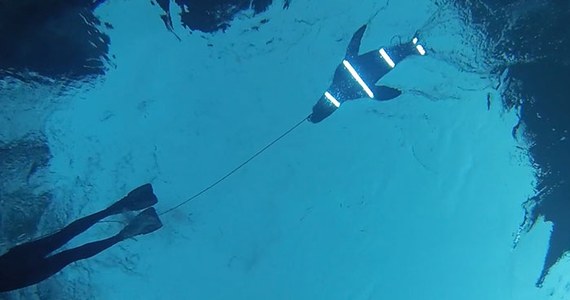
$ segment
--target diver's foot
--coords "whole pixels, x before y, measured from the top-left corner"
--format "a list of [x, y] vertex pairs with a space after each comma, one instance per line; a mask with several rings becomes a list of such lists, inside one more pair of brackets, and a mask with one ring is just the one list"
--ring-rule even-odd
[[153, 207], [151, 207], [138, 214], [130, 223], [123, 228], [119, 234], [119, 236], [123, 239], [131, 238], [140, 235], [144, 235], [155, 231], [161, 228], [162, 224], [156, 211]]
[[135, 211], [144, 209], [150, 207], [158, 202], [156, 195], [154, 195], [153, 190], [151, 184], [147, 183], [133, 190], [126, 196], [109, 207], [109, 210], [115, 213], [119, 213], [125, 211]]

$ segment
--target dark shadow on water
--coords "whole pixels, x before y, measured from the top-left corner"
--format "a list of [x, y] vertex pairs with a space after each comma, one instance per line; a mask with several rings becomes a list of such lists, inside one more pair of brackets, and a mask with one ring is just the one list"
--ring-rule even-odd
[[17, 78], [20, 74], [29, 72], [52, 78], [80, 79], [86, 76], [104, 74], [110, 40], [108, 36], [97, 28], [102, 24], [93, 13], [95, 9], [102, 1], [77, 0], [73, 1], [61, 0], [20, 0], [16, 1], [0, 1], [0, 77], [12, 76]]
[[539, 171], [536, 186], [537, 194], [525, 203], [526, 216], [521, 229], [531, 230], [540, 217], [553, 224], [553, 227], [543, 268], [535, 285], [540, 287], [551, 269], [570, 249], [570, 135], [570, 56], [570, 27], [567, 22], [570, 18], [570, 1], [527, 1], [455, 0], [454, 2], [472, 17], [471, 21], [485, 29], [491, 44], [495, 44], [495, 56], [514, 58], [509, 62], [505, 61], [503, 66], [498, 66], [499, 72], [508, 67], [511, 82], [518, 83], [510, 85], [510, 93], [506, 94], [504, 106], [508, 109], [519, 108], [522, 127], [517, 126], [513, 130], [515, 137], [523, 127], [523, 133], [532, 143], [529, 151], [532, 161]]
[[[232, 20], [239, 14], [251, 9], [255, 15], [265, 12], [273, 2], [273, 0], [255, 0], [251, 1], [233, 0], [210, 0], [206, 1], [200, 0], [174, 0], [173, 3], [179, 7], [182, 12], [180, 15], [180, 21], [182, 25], [192, 31], [196, 30], [206, 33], [212, 33], [225, 30], [230, 27]], [[164, 12], [161, 16], [168, 30], [173, 31], [172, 19], [170, 6], [171, 0], [155, 0]], [[283, 0], [283, 8], [287, 9], [290, 5], [291, 0]]]

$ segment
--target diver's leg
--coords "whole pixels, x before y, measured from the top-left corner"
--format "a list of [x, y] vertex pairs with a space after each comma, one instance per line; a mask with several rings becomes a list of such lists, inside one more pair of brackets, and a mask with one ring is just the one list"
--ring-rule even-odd
[[85, 245], [75, 249], [67, 250], [50, 257], [46, 257], [47, 255], [60, 247], [72, 238], [85, 230], [102, 218], [108, 215], [107, 211], [102, 211], [78, 220], [74, 222], [57, 233], [44, 238], [17, 246], [11, 249], [5, 254], [0, 257], [0, 263], [3, 268], [0, 273], [4, 282], [0, 282], [0, 291], [5, 291], [24, 287], [35, 284], [55, 274], [69, 263], [82, 257], [89, 257], [111, 246], [122, 239], [117, 236], [101, 241]]
[[84, 259], [89, 258], [107, 249], [121, 241], [124, 240], [123, 237], [118, 234], [109, 238], [94, 242], [88, 243], [84, 245], [71, 249], [63, 251], [54, 255], [45, 258], [46, 264], [53, 274], [57, 273], [58, 271], [62, 269], [69, 264], [76, 261]]
[[11, 248], [8, 252], [0, 256], [0, 293], [9, 291], [25, 287], [35, 283], [29, 279], [30, 274], [35, 274], [42, 264], [44, 260], [44, 256], [36, 255], [33, 248], [25, 247]]
[[107, 208], [98, 212], [77, 220], [73, 222], [59, 231], [53, 234], [40, 239], [23, 244], [14, 248], [14, 250], [30, 252], [43, 256], [45, 256], [59, 248], [81, 233], [85, 231], [98, 222], [106, 217], [126, 211], [139, 210], [153, 205], [157, 203], [157, 199], [150, 184], [145, 184], [133, 190], [127, 195]]
[[162, 224], [157, 213], [153, 207], [151, 207], [138, 214], [128, 225], [123, 228], [120, 233], [106, 239], [86, 244], [72, 249], [66, 250], [48, 257], [44, 259], [45, 264], [43, 264], [50, 274], [48, 277], [56, 273], [72, 262], [92, 257], [97, 254], [121, 241], [135, 236], [144, 235], [155, 231], [161, 228]]
[[[9, 274], [10, 281], [0, 281], [0, 291], [6, 291], [24, 287], [34, 284], [46, 279], [60, 271], [71, 263], [80, 260], [89, 258], [99, 253], [124, 240], [135, 236], [148, 234], [161, 228], [162, 224], [154, 208], [151, 207], [138, 214], [121, 232], [109, 238], [102, 240], [90, 243], [49, 256], [39, 254], [36, 250], [44, 246], [38, 243], [46, 241], [44, 240], [36, 241], [36, 244], [30, 243], [25, 244], [18, 248], [14, 248], [4, 255], [0, 256], [0, 265], [10, 269], [0, 269], [0, 277]], [[98, 212], [99, 217], [104, 216], [103, 212]], [[35, 249], [32, 245], [36, 245]]]
[[88, 229], [99, 221], [115, 213], [112, 210], [106, 209], [79, 219], [73, 222], [57, 232], [48, 236], [14, 247], [10, 251], [32, 252], [37, 255], [45, 256], [61, 247], [75, 237]]
[[44, 258], [40, 261], [32, 268], [29, 269], [25, 277], [25, 282], [19, 283], [23, 286], [27, 286], [35, 284], [48, 278], [62, 270], [66, 266], [73, 262], [91, 257], [97, 254], [123, 240], [119, 235], [115, 235], [115, 236], [102, 240], [86, 244], [82, 246], [68, 250], [63, 251], [54, 255]]

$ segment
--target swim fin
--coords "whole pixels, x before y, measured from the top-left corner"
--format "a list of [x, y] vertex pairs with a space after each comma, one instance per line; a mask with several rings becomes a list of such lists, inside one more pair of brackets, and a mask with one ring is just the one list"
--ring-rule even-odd
[[152, 186], [149, 182], [135, 189], [128, 193], [129, 194], [112, 205], [109, 209], [114, 212], [119, 213], [123, 211], [135, 211], [147, 208], [157, 203], [158, 201], [157, 197], [153, 192]]
[[120, 231], [119, 235], [122, 239], [126, 239], [134, 237], [140, 235], [144, 235], [155, 231], [159, 229], [163, 226], [161, 221], [156, 211], [152, 206], [140, 213], [128, 224]]

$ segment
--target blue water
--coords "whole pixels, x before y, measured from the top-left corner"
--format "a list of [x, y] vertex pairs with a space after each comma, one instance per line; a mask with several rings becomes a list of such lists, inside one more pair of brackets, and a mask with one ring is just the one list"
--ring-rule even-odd
[[[6, 299], [475, 299], [566, 299], [562, 282], [568, 282], [561, 267], [553, 270], [543, 289], [534, 287], [547, 251], [551, 222], [538, 222], [530, 233], [518, 231], [525, 212], [520, 205], [536, 193], [537, 172], [529, 152], [532, 140], [512, 138], [513, 128], [519, 121], [519, 109], [504, 109], [505, 81], [496, 70], [498, 59], [480, 28], [467, 21], [458, 7], [422, 1], [379, 2], [292, 2], [286, 11], [277, 3], [258, 15], [249, 10], [236, 15], [226, 30], [206, 34], [184, 28], [178, 20], [179, 7], [171, 5], [172, 31], [168, 31], [158, 16], [162, 13], [157, 5], [126, 1], [102, 3], [94, 12], [99, 19], [113, 26], [97, 26], [111, 41], [104, 75], [91, 75], [82, 80], [27, 88], [21, 82], [21, 95], [45, 95], [49, 103], [26, 113], [26, 101], [15, 103], [5, 100], [27, 126], [14, 126], [2, 132], [3, 141], [17, 140], [34, 132], [41, 132], [50, 151], [49, 165], [32, 180], [53, 196], [37, 222], [37, 232], [24, 234], [21, 241], [48, 233], [79, 217], [100, 210], [143, 183], [151, 182], [160, 202], [156, 205], [164, 225], [160, 231], [121, 243], [92, 258], [71, 265], [57, 275], [37, 285], [6, 295]], [[404, 92], [394, 101], [380, 102], [364, 99], [343, 104], [333, 115], [320, 124], [303, 123], [251, 161], [202, 195], [186, 202], [192, 196], [211, 185], [306, 117], [329, 84], [355, 29], [368, 22], [361, 48], [364, 52], [388, 45], [419, 30], [428, 54], [407, 59], [380, 81]], [[115, 234], [133, 215], [113, 217], [72, 242], [68, 248]], [[4, 93], [3, 100], [18, 92], [15, 88]]]

